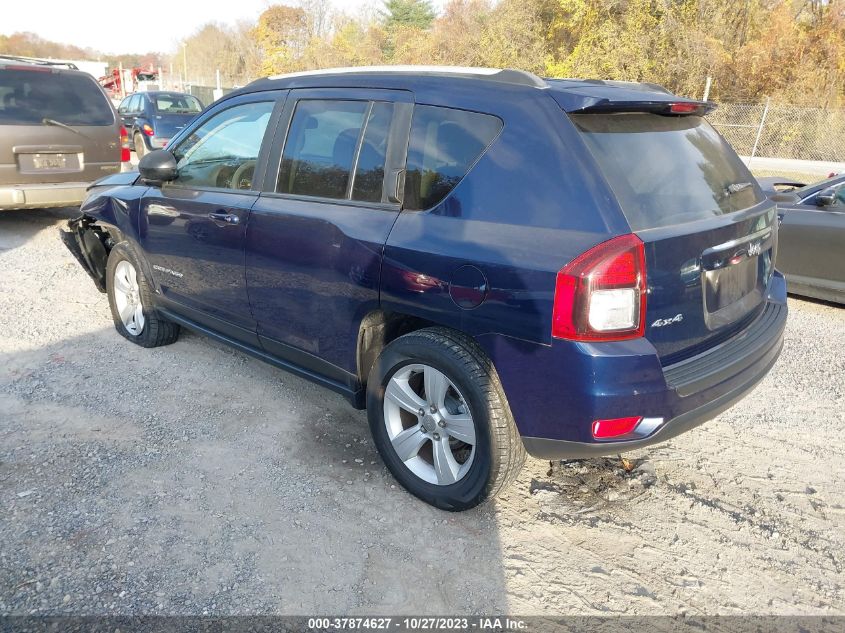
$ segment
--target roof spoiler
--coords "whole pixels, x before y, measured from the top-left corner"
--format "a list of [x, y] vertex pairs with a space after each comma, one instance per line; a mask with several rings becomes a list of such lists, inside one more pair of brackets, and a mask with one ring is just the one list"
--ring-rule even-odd
[[602, 99], [578, 109], [568, 111], [572, 113], [651, 113], [676, 116], [693, 115], [703, 116], [713, 111], [718, 106], [712, 101], [699, 101], [684, 99], [649, 100], [635, 101], [630, 100], [620, 101], [612, 101], [608, 99]]

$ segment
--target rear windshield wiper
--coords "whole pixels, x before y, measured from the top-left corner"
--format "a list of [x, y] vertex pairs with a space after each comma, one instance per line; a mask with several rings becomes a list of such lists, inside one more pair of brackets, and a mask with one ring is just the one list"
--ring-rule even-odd
[[91, 137], [76, 129], [66, 124], [51, 118], [46, 118], [46, 117], [42, 119], [42, 124], [55, 126], [63, 128], [82, 136], [90, 139]]
[[733, 195], [753, 186], [751, 182], [741, 182], [737, 183], [733, 183], [726, 186], [724, 193], [725, 196]]

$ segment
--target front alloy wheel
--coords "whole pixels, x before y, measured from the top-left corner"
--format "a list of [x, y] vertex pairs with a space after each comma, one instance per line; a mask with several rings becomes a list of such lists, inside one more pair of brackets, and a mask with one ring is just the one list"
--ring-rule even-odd
[[133, 336], [140, 336], [144, 328], [145, 319], [136, 269], [128, 260], [121, 260], [115, 268], [113, 282], [115, 307], [126, 331]]
[[144, 347], [154, 347], [172, 343], [178, 338], [179, 326], [163, 317], [157, 312], [153, 293], [133, 249], [128, 242], [123, 241], [114, 245], [108, 256], [105, 274], [106, 286], [110, 309], [116, 329], [123, 337], [135, 344]]
[[440, 371], [425, 364], [411, 364], [400, 369], [392, 376], [386, 388], [384, 402], [384, 422], [392, 447], [400, 461], [415, 475], [426, 482], [442, 486], [454, 484], [467, 475], [475, 456], [476, 433], [471, 413], [462, 395], [452, 382]]

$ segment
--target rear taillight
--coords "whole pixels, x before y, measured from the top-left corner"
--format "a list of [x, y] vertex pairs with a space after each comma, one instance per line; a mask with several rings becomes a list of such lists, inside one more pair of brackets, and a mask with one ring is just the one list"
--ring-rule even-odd
[[128, 137], [128, 133], [125, 127], [121, 127], [120, 130], [121, 159], [121, 162], [130, 162], [130, 151]]
[[144, 124], [142, 127], [144, 133], [149, 136], [153, 136], [154, 135], [154, 131], [152, 127], [148, 124]]
[[646, 270], [644, 245], [636, 235], [628, 234], [604, 242], [583, 253], [557, 273], [553, 312], [552, 335], [557, 338], [581, 341], [609, 341], [635, 338], [644, 335], [646, 304]]

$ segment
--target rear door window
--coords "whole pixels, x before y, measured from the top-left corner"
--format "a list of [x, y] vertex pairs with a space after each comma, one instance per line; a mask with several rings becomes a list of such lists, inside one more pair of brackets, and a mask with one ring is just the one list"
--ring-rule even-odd
[[285, 143], [277, 186], [279, 193], [338, 199], [346, 199], [358, 141], [369, 105], [368, 101], [312, 100], [300, 100], [296, 106]]
[[733, 150], [703, 118], [696, 116], [676, 117], [645, 113], [593, 114], [570, 115], [612, 189], [633, 231], [685, 223], [733, 212], [753, 206], [764, 199], [754, 178]]
[[395, 104], [387, 102], [374, 102], [368, 116], [358, 157], [356, 163], [354, 182], [351, 196], [353, 200], [373, 202], [381, 202], [383, 194], [384, 170], [390, 131]]
[[115, 120], [112, 108], [105, 95], [92, 77], [84, 74], [61, 72], [35, 66], [34, 70], [0, 68], [0, 125], [40, 125], [46, 117], [70, 126], [110, 126]]
[[414, 210], [428, 209], [443, 200], [461, 180], [504, 126], [500, 118], [490, 115], [436, 106], [416, 105], [414, 111], [409, 144], [405, 185], [404, 208]]

